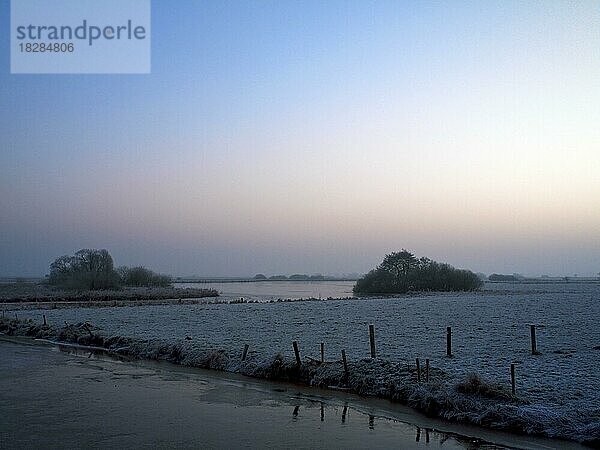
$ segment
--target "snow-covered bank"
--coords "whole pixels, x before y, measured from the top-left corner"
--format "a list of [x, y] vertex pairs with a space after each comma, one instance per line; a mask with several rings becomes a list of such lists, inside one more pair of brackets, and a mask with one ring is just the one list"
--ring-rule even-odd
[[88, 323], [66, 324], [62, 327], [39, 325], [30, 320], [1, 318], [0, 332], [9, 335], [26, 336], [102, 348], [114, 353], [134, 358], [165, 360], [177, 364], [240, 373], [251, 377], [291, 381], [319, 387], [345, 388], [354, 393], [391, 399], [412, 407], [429, 415], [458, 422], [475, 424], [502, 430], [576, 440], [592, 446], [600, 446], [600, 411], [584, 411], [568, 415], [547, 405], [532, 402], [525, 398], [513, 397], [504, 385], [489, 383], [474, 375], [458, 376], [436, 368], [431, 368], [431, 381], [418, 383], [414, 366], [409, 366], [406, 361], [397, 362], [379, 358], [348, 361], [349, 372], [347, 377], [341, 361], [326, 362], [304, 361], [299, 368], [294, 360], [281, 354], [250, 353], [244, 362], [239, 355], [223, 349], [199, 348], [191, 338], [178, 341], [159, 339], [143, 339], [105, 333]]

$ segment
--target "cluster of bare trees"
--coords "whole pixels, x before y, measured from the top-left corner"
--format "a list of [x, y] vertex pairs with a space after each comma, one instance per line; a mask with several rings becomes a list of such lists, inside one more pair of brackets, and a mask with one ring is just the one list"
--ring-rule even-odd
[[50, 266], [50, 272], [48, 278], [50, 284], [67, 289], [92, 290], [107, 289], [115, 289], [123, 285], [128, 286], [168, 286], [171, 282], [170, 277], [156, 273], [143, 267], [121, 267], [115, 269], [112, 257], [107, 250], [83, 249], [72, 255], [67, 255], [57, 258]]
[[109, 289], [118, 287], [120, 283], [119, 277], [114, 268], [113, 259], [107, 250], [81, 249], [73, 255], [67, 255], [57, 258], [50, 266], [50, 272], [48, 280], [50, 284], [55, 285], [69, 289], [88, 289], [92, 290], [101, 289]]

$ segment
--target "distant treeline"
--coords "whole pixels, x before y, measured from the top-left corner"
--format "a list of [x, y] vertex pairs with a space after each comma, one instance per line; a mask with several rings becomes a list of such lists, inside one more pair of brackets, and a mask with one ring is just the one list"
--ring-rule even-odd
[[509, 275], [499, 274], [493, 273], [495, 274], [492, 274], [488, 277], [489, 281], [496, 281], [511, 282], [518, 281], [523, 278], [522, 277], [518, 277], [515, 275]]
[[171, 285], [171, 277], [164, 275], [158, 274], [144, 267], [129, 267], [123, 266], [115, 269], [112, 257], [107, 250], [83, 249], [72, 255], [67, 255], [59, 257], [51, 264], [48, 279], [49, 284], [66, 289], [88, 290], [117, 289], [122, 286], [132, 286], [165, 287]]
[[468, 270], [457, 269], [448, 264], [436, 262], [428, 258], [416, 258], [412, 253], [404, 250], [386, 255], [381, 264], [357, 281], [353, 289], [356, 294], [390, 294], [405, 293], [411, 291], [472, 291], [480, 288], [484, 282], [476, 274]]
[[273, 281], [282, 280], [313, 280], [311, 281], [325, 280], [324, 276], [320, 274], [311, 275], [303, 274], [294, 274], [289, 276], [283, 275], [276, 275], [268, 277], [263, 274], [258, 274], [254, 276], [254, 280], [275, 280]]

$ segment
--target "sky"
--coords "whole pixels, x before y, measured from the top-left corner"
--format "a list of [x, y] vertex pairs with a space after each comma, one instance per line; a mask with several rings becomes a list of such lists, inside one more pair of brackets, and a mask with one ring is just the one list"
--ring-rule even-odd
[[417, 254], [474, 271], [536, 275], [591, 275], [600, 272], [600, 1], [301, 1], [152, 1], [152, 73], [144, 75], [10, 75], [10, 1], [0, 0], [0, 276], [43, 276], [53, 258], [85, 248], [108, 248], [117, 265], [142, 265], [172, 275], [243, 276], [258, 273], [364, 273], [378, 264], [386, 253], [405, 248]]

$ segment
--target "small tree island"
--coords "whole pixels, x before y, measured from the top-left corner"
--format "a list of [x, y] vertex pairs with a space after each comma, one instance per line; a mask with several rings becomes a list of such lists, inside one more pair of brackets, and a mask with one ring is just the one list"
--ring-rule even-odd
[[469, 270], [457, 269], [447, 263], [440, 263], [424, 257], [418, 258], [404, 248], [401, 252], [394, 252], [385, 256], [381, 264], [358, 280], [352, 290], [357, 294], [399, 294], [411, 291], [473, 291], [478, 289], [482, 286], [483, 282], [476, 274]]
[[157, 273], [142, 266], [130, 267], [123, 266], [115, 268], [112, 256], [107, 250], [83, 249], [72, 255], [61, 256], [53, 261], [50, 266], [50, 271], [43, 281], [0, 283], [0, 303], [31, 302], [52, 302], [54, 308], [57, 302], [83, 302], [88, 303], [113, 301], [116, 307], [118, 301], [127, 302], [131, 301], [176, 302], [181, 303], [182, 299], [189, 299], [188, 303], [196, 303], [201, 299], [207, 297], [219, 297], [219, 292], [213, 289], [190, 287], [174, 287], [170, 276]]

